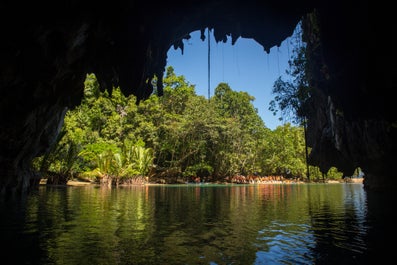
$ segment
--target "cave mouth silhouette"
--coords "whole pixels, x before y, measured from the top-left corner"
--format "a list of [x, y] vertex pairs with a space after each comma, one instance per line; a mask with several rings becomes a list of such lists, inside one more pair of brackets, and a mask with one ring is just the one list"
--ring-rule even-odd
[[[38, 155], [46, 153], [57, 135], [66, 110], [80, 104], [83, 91], [82, 83], [87, 73], [95, 73], [103, 89], [120, 86], [125, 94], [133, 94], [142, 100], [154, 92], [150, 82], [154, 75], [162, 76], [166, 63], [166, 55], [172, 45], [178, 46], [188, 33], [209, 27], [214, 29], [215, 39], [220, 40], [231, 34], [232, 38], [253, 38], [268, 51], [291, 35], [298, 22], [302, 20], [304, 37], [308, 44], [308, 58], [310, 62], [310, 82], [317, 92], [313, 99], [308, 127], [308, 139], [312, 150], [310, 162], [325, 171], [334, 165], [349, 175], [360, 164], [366, 174], [364, 187], [374, 189], [387, 189], [397, 184], [388, 168], [396, 161], [396, 121], [392, 91], [396, 90], [394, 67], [384, 67], [396, 55], [375, 52], [378, 43], [382, 43], [384, 50], [394, 50], [386, 34], [381, 34], [377, 28], [393, 31], [386, 17], [370, 24], [368, 1], [354, 1], [347, 3], [340, 1], [285, 1], [281, 4], [277, 2], [206, 0], [188, 2], [168, 1], [165, 5], [157, 4], [155, 9], [152, 2], [125, 1], [111, 3], [87, 1], [28, 2], [22, 9], [19, 2], [7, 1], [1, 3], [0, 27], [5, 37], [0, 44], [1, 93], [0, 122], [2, 130], [0, 137], [0, 194], [13, 193], [37, 186], [37, 177], [30, 171], [30, 160]], [[156, 87], [162, 88], [161, 79]]]

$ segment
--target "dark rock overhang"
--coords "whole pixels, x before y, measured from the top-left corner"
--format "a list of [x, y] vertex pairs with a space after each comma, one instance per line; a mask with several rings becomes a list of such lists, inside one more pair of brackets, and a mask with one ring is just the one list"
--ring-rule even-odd
[[[20, 74], [12, 67], [15, 62], [24, 63], [31, 73], [31, 78], [40, 78], [43, 74], [36, 76], [33, 69], [41, 69], [49, 75], [46, 79], [60, 72], [56, 68], [72, 68], [75, 73], [88, 72], [95, 72], [104, 89], [119, 85], [127, 95], [132, 93], [141, 98], [147, 97], [152, 91], [150, 79], [155, 75], [162, 77], [166, 61], [166, 53], [172, 47], [184, 49], [182, 40], [191, 32], [209, 27], [213, 29], [217, 41], [225, 41], [230, 35], [234, 43], [239, 37], [253, 38], [264, 47], [264, 51], [269, 51], [271, 47], [278, 45], [290, 35], [303, 15], [313, 9], [312, 1], [304, 1], [298, 4], [293, 1], [281, 5], [276, 1], [246, 1], [171, 1], [163, 2], [139, 1], [119, 1], [113, 2], [77, 1], [29, 2], [23, 4], [11, 2], [2, 3], [2, 27], [7, 37], [2, 45], [7, 48], [10, 75], [15, 79]], [[51, 74], [46, 68], [50, 63], [54, 68]]]
[[[124, 93], [136, 95], [140, 100], [148, 97], [153, 91], [151, 80], [155, 76], [162, 77], [169, 49], [173, 47], [183, 49], [183, 41], [195, 30], [213, 29], [217, 41], [225, 41], [229, 35], [234, 43], [240, 37], [254, 39], [263, 46], [265, 52], [291, 35], [298, 22], [310, 12], [318, 12], [318, 24], [311, 24], [319, 28], [318, 36], [308, 29], [306, 37], [309, 43], [312, 66], [312, 85], [317, 88], [318, 96], [312, 106], [313, 112], [309, 125], [309, 137], [313, 151], [312, 162], [321, 166], [325, 171], [330, 165], [340, 166], [349, 170], [357, 165], [366, 166], [376, 174], [384, 174], [382, 167], [395, 159], [395, 115], [392, 109], [392, 100], [387, 91], [397, 88], [392, 68], [386, 71], [379, 63], [389, 59], [378, 53], [374, 71], [383, 78], [377, 87], [377, 78], [372, 78], [367, 67], [371, 58], [366, 40], [368, 35], [382, 38], [375, 28], [368, 27], [368, 3], [364, 1], [283, 1], [227, 1], [223, 0], [205, 1], [169, 1], [162, 3], [147, 1], [73, 1], [30, 2], [4, 1], [0, 2], [0, 25], [2, 37], [0, 44], [0, 86], [2, 96], [0, 100], [0, 122], [2, 129], [0, 136], [1, 151], [0, 156], [0, 187], [2, 192], [8, 189], [24, 189], [29, 186], [29, 163], [33, 156], [44, 153], [56, 135], [66, 109], [79, 104], [83, 91], [83, 83], [86, 73], [95, 73], [103, 89], [120, 86]], [[162, 85], [159, 77], [157, 87], [160, 94]], [[376, 145], [372, 148], [366, 148], [368, 144]], [[336, 115], [343, 113], [343, 117]]]

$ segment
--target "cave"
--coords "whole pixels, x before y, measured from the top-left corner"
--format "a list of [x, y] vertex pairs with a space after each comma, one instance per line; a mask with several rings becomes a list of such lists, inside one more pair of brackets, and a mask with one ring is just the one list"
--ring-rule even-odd
[[[368, 1], [288, 1], [281, 2], [248, 0], [244, 1], [205, 0], [201, 1], [169, 1], [161, 3], [149, 1], [122, 1], [118, 2], [84, 1], [20, 2], [4, 1], [0, 4], [2, 40], [0, 44], [1, 127], [0, 140], [0, 191], [1, 195], [21, 193], [38, 186], [39, 179], [30, 168], [31, 159], [48, 151], [62, 124], [66, 111], [79, 104], [83, 94], [83, 82], [87, 73], [95, 73], [103, 89], [119, 86], [125, 94], [134, 94], [139, 99], [145, 99], [153, 92], [152, 79], [156, 76], [163, 76], [166, 64], [168, 50], [173, 47], [183, 49], [183, 40], [189, 38], [189, 33], [198, 30], [202, 30], [202, 40], [206, 28], [212, 29], [217, 42], [224, 41], [230, 36], [233, 44], [239, 37], [255, 39], [267, 52], [291, 35], [298, 22], [302, 21], [305, 42], [308, 48], [307, 57], [310, 63], [310, 84], [315, 90], [308, 119], [308, 143], [312, 150], [309, 161], [325, 172], [333, 165], [350, 176], [356, 167], [361, 167], [365, 173], [364, 187], [373, 190], [385, 190], [395, 185], [391, 166], [396, 160], [396, 122], [391, 93], [396, 88], [395, 75], [397, 66], [387, 66], [392, 54], [376, 51], [376, 43], [381, 43], [383, 49], [392, 51], [392, 45], [373, 23], [369, 23]], [[161, 96], [162, 82], [160, 77], [157, 82], [158, 92]], [[390, 24], [377, 21], [385, 27]]]

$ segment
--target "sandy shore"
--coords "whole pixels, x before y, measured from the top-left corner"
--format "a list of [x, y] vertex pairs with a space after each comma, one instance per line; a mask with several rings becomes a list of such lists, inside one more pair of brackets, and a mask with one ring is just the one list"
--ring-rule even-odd
[[[68, 186], [82, 186], [91, 185], [95, 185], [95, 183], [82, 181], [76, 180], [69, 180], [67, 183]], [[45, 179], [41, 179], [40, 181], [40, 185], [46, 185], [47, 180]]]
[[79, 181], [73, 180], [69, 180], [67, 183], [67, 185], [74, 186], [81, 186], [92, 185], [94, 184], [95, 186], [95, 183], [89, 182]]

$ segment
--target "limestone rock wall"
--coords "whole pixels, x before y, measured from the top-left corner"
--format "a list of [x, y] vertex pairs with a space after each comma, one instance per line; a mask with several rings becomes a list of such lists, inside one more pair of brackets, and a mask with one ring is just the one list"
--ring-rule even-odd
[[378, 35], [377, 42], [385, 43], [381, 40], [387, 36], [380, 36], [374, 24], [369, 24], [370, 11], [366, 2], [346, 4], [343, 9], [337, 6], [330, 6], [326, 8], [319, 8], [304, 18], [305, 36], [308, 46], [308, 52], [307, 56], [310, 62], [310, 83], [314, 88], [308, 127], [309, 144], [313, 149], [309, 159], [311, 164], [319, 165], [324, 173], [332, 166], [336, 166], [347, 175], [351, 175], [355, 167], [361, 167], [365, 174], [365, 187], [375, 189], [388, 189], [393, 187], [396, 182], [393, 171], [390, 167], [396, 160], [396, 117], [393, 105], [395, 104], [390, 92], [396, 89], [395, 74], [393, 68], [379, 70], [379, 63], [385, 60], [377, 58], [380, 54], [373, 51], [375, 45], [373, 37]]
[[[320, 1], [301, 0], [297, 1], [228, 1], [222, 0], [153, 2], [149, 1], [125, 1], [107, 2], [71, 0], [67, 1], [35, 2], [1, 1], [0, 6], [0, 30], [2, 37], [0, 44], [0, 194], [6, 194], [26, 190], [37, 182], [30, 172], [30, 163], [32, 158], [47, 151], [57, 134], [66, 110], [79, 104], [83, 93], [83, 81], [87, 73], [95, 73], [103, 89], [119, 86], [127, 94], [135, 94], [140, 100], [151, 94], [153, 90], [151, 81], [154, 75], [162, 77], [166, 63], [166, 55], [169, 48], [183, 48], [182, 40], [188, 38], [190, 32], [208, 27], [213, 29], [217, 41], [224, 41], [230, 35], [235, 42], [239, 37], [253, 38], [264, 47], [264, 52], [279, 44], [292, 33], [299, 20], [307, 14], [316, 10], [317, 18], [306, 25], [307, 38], [310, 48], [311, 74], [311, 84], [316, 88], [311, 106], [312, 110], [309, 120], [309, 141], [313, 149], [311, 161], [325, 170], [333, 164], [348, 172], [358, 165], [368, 172], [367, 183], [385, 182], [387, 175], [386, 165], [395, 161], [395, 116], [392, 111], [392, 102], [389, 92], [397, 84], [390, 79], [394, 70], [385, 73], [383, 68], [376, 64], [375, 73], [382, 77], [380, 83], [367, 68], [370, 47], [366, 46], [368, 33], [378, 33], [369, 26], [367, 1]], [[161, 95], [162, 82], [160, 77], [156, 87]], [[382, 55], [375, 57], [380, 63], [386, 58]]]

